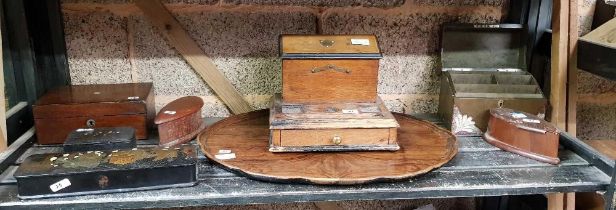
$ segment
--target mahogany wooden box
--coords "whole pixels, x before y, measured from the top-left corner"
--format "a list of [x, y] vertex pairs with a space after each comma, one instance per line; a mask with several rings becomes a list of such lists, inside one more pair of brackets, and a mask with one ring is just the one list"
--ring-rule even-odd
[[523, 26], [516, 24], [482, 25], [454, 24], [446, 24], [443, 30], [441, 58], [443, 75], [441, 81], [439, 104], [438, 112], [445, 121], [450, 124], [452, 132], [456, 135], [478, 135], [486, 130], [489, 118], [489, 112], [490, 108], [504, 107], [526, 112], [543, 117], [546, 111], [547, 101], [534, 77], [526, 71], [526, 44]]
[[399, 126], [396, 120], [377, 96], [377, 103], [336, 103], [296, 104], [282, 102], [280, 95], [276, 95], [270, 111], [270, 152], [277, 152], [346, 151], [377, 150], [387, 150], [394, 151], [399, 149], [397, 142], [397, 130]]
[[203, 103], [202, 99], [196, 96], [186, 96], [173, 101], [163, 107], [155, 118], [155, 123], [158, 127], [159, 139], [159, 145], [164, 146], [173, 146], [185, 143], [191, 140], [199, 134], [205, 127], [205, 125], [201, 116], [201, 109], [204, 103]]
[[375, 35], [282, 35], [280, 39], [280, 48], [282, 60], [282, 87], [282, 100], [288, 103], [351, 102], [376, 102], [379, 62], [382, 57]]
[[62, 144], [67, 137], [69, 133], [79, 128], [118, 127], [125, 126], [135, 128], [137, 139], [147, 139], [149, 130], [153, 125], [153, 121], [155, 114], [155, 104], [152, 83], [132, 83], [126, 84], [82, 85], [66, 86], [51, 90], [43, 96], [34, 104], [33, 109], [38, 144]]
[[518, 154], [536, 160], [553, 164], [558, 164], [560, 161], [558, 157], [559, 137], [559, 131], [555, 126], [532, 114], [517, 111], [505, 108], [496, 108], [490, 110], [490, 117], [488, 129], [484, 136], [485, 140], [491, 144], [504, 150]]

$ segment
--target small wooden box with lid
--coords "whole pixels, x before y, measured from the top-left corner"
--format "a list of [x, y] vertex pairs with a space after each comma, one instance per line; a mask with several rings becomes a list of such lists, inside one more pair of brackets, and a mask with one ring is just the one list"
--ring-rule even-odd
[[398, 123], [377, 95], [377, 87], [379, 60], [382, 56], [375, 35], [281, 35], [280, 46], [282, 60], [283, 88], [281, 95], [276, 95], [270, 111], [270, 151], [275, 152], [345, 151], [385, 150], [398, 150], [400, 146], [396, 142]]

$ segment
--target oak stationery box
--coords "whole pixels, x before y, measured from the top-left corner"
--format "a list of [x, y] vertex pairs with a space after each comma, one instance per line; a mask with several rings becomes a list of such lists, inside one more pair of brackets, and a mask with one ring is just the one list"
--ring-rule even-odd
[[394, 151], [399, 149], [397, 142], [397, 130], [399, 124], [377, 96], [377, 103], [328, 103], [306, 104], [295, 104], [283, 103], [281, 97], [277, 93], [270, 111], [270, 151], [274, 152], [349, 151], [384, 150]]
[[280, 50], [282, 61], [282, 87], [282, 101], [290, 103], [329, 102], [376, 102], [379, 62], [382, 57], [375, 35], [281, 35], [280, 40]]
[[83, 85], [66, 86], [51, 90], [43, 96], [34, 104], [33, 108], [38, 144], [62, 144], [69, 133], [80, 128], [115, 127], [131, 127], [135, 129], [137, 139], [147, 139], [149, 130], [153, 125], [153, 120], [155, 116], [154, 97], [151, 83], [131, 83], [127, 84]]
[[443, 29], [441, 58], [443, 75], [441, 81], [438, 113], [451, 125], [452, 132], [457, 135], [473, 134], [480, 134], [485, 131], [488, 123], [490, 108], [505, 107], [541, 116], [545, 114], [547, 101], [533, 76], [527, 72], [525, 31], [522, 25], [514, 24], [480, 25], [460, 24], [446, 24]]

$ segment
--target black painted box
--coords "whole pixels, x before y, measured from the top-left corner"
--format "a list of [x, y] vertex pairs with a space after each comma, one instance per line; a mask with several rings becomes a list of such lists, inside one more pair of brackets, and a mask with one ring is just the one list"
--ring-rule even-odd
[[88, 128], [78, 129], [70, 133], [63, 145], [64, 152], [107, 150], [126, 149], [131, 149], [136, 147], [136, 142], [135, 129], [131, 127], [109, 127], [107, 128]]
[[19, 198], [26, 199], [69, 196], [121, 192], [190, 186], [196, 184], [197, 162], [196, 149], [195, 145], [183, 145], [173, 148], [137, 148], [128, 150], [80, 152], [32, 155], [21, 164], [14, 175], [17, 181]]

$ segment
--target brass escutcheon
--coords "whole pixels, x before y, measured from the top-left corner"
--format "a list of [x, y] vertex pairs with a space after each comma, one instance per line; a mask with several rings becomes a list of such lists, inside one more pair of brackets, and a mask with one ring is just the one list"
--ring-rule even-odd
[[504, 104], [504, 101], [503, 100], [499, 100], [497, 103], [498, 108], [502, 108]]
[[332, 40], [321, 40], [319, 41], [322, 46], [325, 47], [330, 47], [334, 45], [332, 44], [336, 43]]
[[332, 138], [332, 142], [336, 145], [339, 145], [341, 143], [342, 139], [340, 136], [336, 135]]
[[89, 128], [90, 128], [94, 127], [96, 122], [94, 122], [96, 121], [92, 119], [88, 119], [86, 122], [86, 126]]

